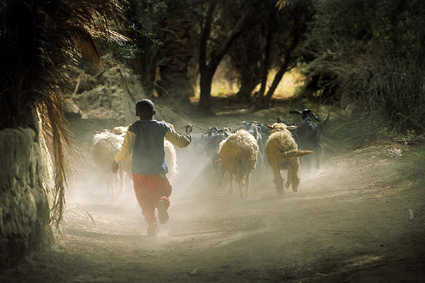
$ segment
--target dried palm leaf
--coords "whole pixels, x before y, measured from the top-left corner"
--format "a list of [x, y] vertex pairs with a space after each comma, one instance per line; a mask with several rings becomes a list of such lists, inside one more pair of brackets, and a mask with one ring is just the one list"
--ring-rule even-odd
[[64, 101], [61, 95], [70, 87], [67, 72], [72, 64], [83, 59], [89, 59], [101, 66], [99, 53], [94, 39], [98, 37], [105, 38], [115, 41], [123, 41], [127, 39], [112, 28], [122, 28], [125, 18], [117, 0], [110, 0], [15, 0], [11, 1], [0, 0], [0, 61], [0, 103], [3, 107], [0, 113], [0, 129], [20, 127], [27, 127], [35, 124], [33, 110], [39, 111], [43, 124], [43, 133], [54, 161], [56, 194], [52, 212], [52, 219], [58, 224], [62, 216], [64, 201], [64, 188], [66, 180], [66, 148], [70, 146], [69, 134], [67, 127], [67, 122], [64, 116]]

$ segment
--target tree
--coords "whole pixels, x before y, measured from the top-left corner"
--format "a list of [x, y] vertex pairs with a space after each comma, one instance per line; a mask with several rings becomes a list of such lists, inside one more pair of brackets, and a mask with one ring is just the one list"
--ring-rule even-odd
[[123, 40], [122, 36], [110, 27], [122, 24], [124, 20], [121, 10], [116, 1], [112, 0], [92, 0], [88, 1], [80, 0], [0, 0], [0, 18], [2, 22], [0, 26], [0, 104], [3, 108], [0, 112], [0, 131], [7, 128], [28, 127], [37, 129], [37, 111], [40, 115], [43, 125], [43, 135], [49, 147], [54, 164], [55, 174], [55, 203], [52, 209], [52, 221], [60, 222], [63, 211], [64, 200], [65, 164], [65, 148], [69, 143], [67, 123], [64, 117], [64, 102], [62, 95], [69, 86], [67, 71], [72, 64], [83, 59], [90, 59], [101, 65], [99, 54], [94, 39], [98, 37], [105, 37], [111, 40]]
[[394, 131], [423, 131], [424, 128], [419, 121], [425, 120], [423, 79], [424, 75], [423, 68], [425, 61], [423, 42], [425, 38], [425, 34], [422, 28], [425, 9], [423, 2], [418, 0], [409, 1], [393, 0], [315, 0], [314, 4], [317, 11], [313, 32], [309, 35], [308, 44], [316, 49], [317, 57], [305, 67], [306, 85], [303, 95], [313, 94], [324, 102], [345, 106], [349, 104], [355, 109], [355, 113], [360, 113], [370, 121], [380, 122], [382, 117], [382, 126], [390, 128]]
[[238, 20], [234, 24], [230, 33], [226, 36], [217, 44], [209, 44], [216, 7], [220, 4], [218, 0], [212, 0], [207, 7], [206, 12], [206, 16], [201, 18], [200, 24], [201, 30], [199, 53], [200, 88], [200, 98], [198, 106], [199, 110], [205, 113], [209, 113], [212, 107], [211, 92], [212, 80], [219, 64], [227, 52], [234, 41], [242, 32], [246, 27], [253, 12], [261, 6], [261, 1], [242, 1], [240, 9], [242, 12]]
[[146, 89], [148, 96], [154, 97], [155, 90], [159, 97], [174, 101], [178, 101], [184, 104], [188, 104], [190, 95], [193, 91], [190, 84], [187, 73], [193, 55], [193, 51], [190, 42], [190, 38], [192, 30], [192, 25], [188, 11], [191, 11], [190, 1], [149, 1], [129, 0], [125, 7], [126, 14], [129, 19], [130, 25], [131, 36], [134, 40], [138, 49], [136, 59], [133, 64], [142, 76], [142, 84]]
[[230, 61], [238, 76], [240, 87], [236, 95], [235, 99], [240, 102], [249, 102], [251, 99], [251, 95], [254, 89], [261, 81], [261, 63], [264, 53], [264, 41], [262, 35], [262, 28], [261, 21], [264, 19], [262, 11], [251, 18], [247, 28], [235, 41], [228, 53], [231, 59]]
[[[262, 9], [258, 9], [255, 15], [250, 19], [249, 27], [239, 36], [229, 52], [231, 56], [233, 65], [239, 73], [240, 79], [240, 88], [236, 96], [237, 101], [250, 101], [252, 92], [257, 85], [261, 83], [261, 87], [255, 96], [257, 109], [268, 108], [271, 97], [285, 72], [294, 67], [301, 53], [296, 51], [301, 49], [303, 41], [308, 30], [309, 23], [311, 23], [314, 12], [310, 1], [279, 1], [281, 4], [280, 8], [276, 5], [276, 1], [263, 1]], [[269, 72], [276, 69], [277, 73], [271, 86], [268, 93], [266, 95]]]
[[[301, 49], [302, 45], [309, 30], [309, 26], [315, 13], [310, 0], [298, 0], [291, 4], [287, 3], [280, 11], [276, 11], [276, 7], [269, 6], [269, 15], [268, 20], [265, 24], [265, 44], [264, 59], [262, 63], [262, 77], [261, 86], [255, 108], [260, 109], [268, 108], [270, 103], [271, 98], [275, 91], [284, 74], [296, 66], [297, 58], [301, 56], [297, 51]], [[266, 87], [269, 70], [275, 66], [270, 63], [270, 56], [273, 54], [272, 49], [276, 47], [280, 58], [276, 74], [271, 85], [266, 93]], [[282, 32], [276, 34], [274, 31], [277, 27], [275, 26], [284, 27], [284, 30], [278, 29]]]

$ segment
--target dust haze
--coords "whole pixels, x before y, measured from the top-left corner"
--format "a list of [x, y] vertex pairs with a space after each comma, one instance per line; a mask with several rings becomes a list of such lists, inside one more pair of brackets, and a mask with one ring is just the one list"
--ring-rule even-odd
[[[158, 237], [153, 239], [146, 236], [147, 225], [135, 198], [131, 179], [127, 178], [124, 192], [117, 191], [114, 196], [107, 194], [104, 180], [96, 169], [91, 155], [92, 131], [121, 125], [114, 121], [76, 120], [71, 122], [81, 157], [76, 163], [77, 171], [68, 186], [64, 222], [67, 235], [52, 254], [47, 254], [42, 260], [49, 271], [31, 264], [26, 274], [46, 274], [42, 282], [285, 282], [380, 282], [397, 281], [420, 282], [423, 278], [425, 217], [422, 191], [408, 189], [410, 185], [405, 159], [388, 156], [388, 151], [401, 145], [389, 142], [351, 150], [337, 155], [331, 155], [325, 150], [322, 156], [320, 170], [299, 170], [301, 182], [297, 193], [287, 188], [282, 196], [276, 193], [270, 168], [258, 174], [252, 173], [249, 195], [244, 201], [239, 198], [238, 186], [234, 182], [232, 195], [226, 194], [229, 187], [228, 172], [224, 176], [222, 189], [207, 157], [196, 151], [196, 140], [203, 132], [194, 130], [195, 141], [186, 148], [176, 148], [179, 175], [170, 179], [173, 189], [170, 199], [169, 220], [164, 226], [160, 224]], [[258, 117], [223, 117], [220, 125], [216, 116], [214, 121], [191, 121], [204, 127], [230, 125], [243, 120], [259, 120]], [[282, 176], [286, 181], [286, 172], [282, 170]], [[62, 279], [65, 273], [69, 281]]]

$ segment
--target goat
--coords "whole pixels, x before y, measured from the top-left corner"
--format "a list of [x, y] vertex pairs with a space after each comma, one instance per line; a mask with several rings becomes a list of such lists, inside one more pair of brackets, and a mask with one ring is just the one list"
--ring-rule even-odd
[[268, 162], [272, 169], [274, 177], [275, 189], [279, 194], [283, 194], [283, 179], [280, 172], [282, 170], [287, 170], [287, 181], [285, 185], [288, 189], [292, 184], [292, 190], [296, 192], [300, 183], [300, 180], [298, 175], [299, 163], [299, 157], [300, 157], [312, 154], [312, 151], [300, 151], [289, 130], [295, 129], [295, 126], [287, 126], [282, 123], [276, 123], [268, 127], [271, 131], [265, 147], [265, 152]]
[[320, 169], [320, 157], [322, 149], [319, 131], [317, 125], [313, 121], [313, 119], [320, 122], [320, 119], [309, 109], [304, 109], [303, 111], [299, 111], [295, 110], [288, 112], [291, 114], [297, 114], [301, 115], [303, 120], [296, 130], [296, 134], [298, 138], [298, 143], [301, 149], [305, 150], [309, 150], [313, 151], [313, 155], [303, 158], [303, 164], [305, 163], [308, 171], [312, 170], [311, 169], [311, 161], [314, 157], [316, 161], [315, 169]]
[[217, 177], [220, 187], [224, 188], [223, 187], [222, 179], [224, 174], [224, 169], [219, 163], [215, 162], [219, 158], [218, 153], [219, 147], [221, 142], [228, 138], [228, 136], [232, 134], [231, 129], [219, 129], [216, 127], [211, 127], [205, 131], [202, 135], [198, 145], [198, 149], [200, 152], [205, 154], [211, 163], [213, 167], [213, 172]]
[[129, 169], [126, 167], [131, 167], [131, 161], [128, 157], [123, 161], [126, 166], [121, 166], [117, 174], [113, 174], [110, 169], [110, 165], [113, 162], [114, 158], [121, 148], [124, 139], [123, 136], [117, 135], [109, 130], [104, 130], [96, 133], [93, 140], [93, 158], [96, 166], [100, 171], [101, 175], [106, 183], [107, 193], [114, 195], [119, 183], [121, 185], [121, 189], [123, 189], [123, 182], [125, 171]]
[[[249, 133], [245, 130], [241, 129], [235, 133], [230, 135], [227, 139], [221, 142], [218, 150], [219, 159], [223, 164], [225, 169], [229, 171], [230, 177], [230, 183], [229, 194], [233, 194], [233, 176], [235, 176], [240, 190], [240, 197], [243, 201], [247, 195], [248, 197], [250, 181], [250, 173], [255, 169], [259, 148], [256, 139]], [[245, 195], [242, 188], [242, 184], [245, 180]]]

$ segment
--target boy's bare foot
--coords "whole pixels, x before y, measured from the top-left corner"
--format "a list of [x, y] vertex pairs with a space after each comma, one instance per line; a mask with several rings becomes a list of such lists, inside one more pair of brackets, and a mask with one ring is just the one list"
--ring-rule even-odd
[[168, 212], [167, 212], [165, 204], [162, 200], [159, 200], [157, 203], [158, 216], [159, 220], [160, 223], [163, 224], [167, 223], [167, 222], [169, 218]]

